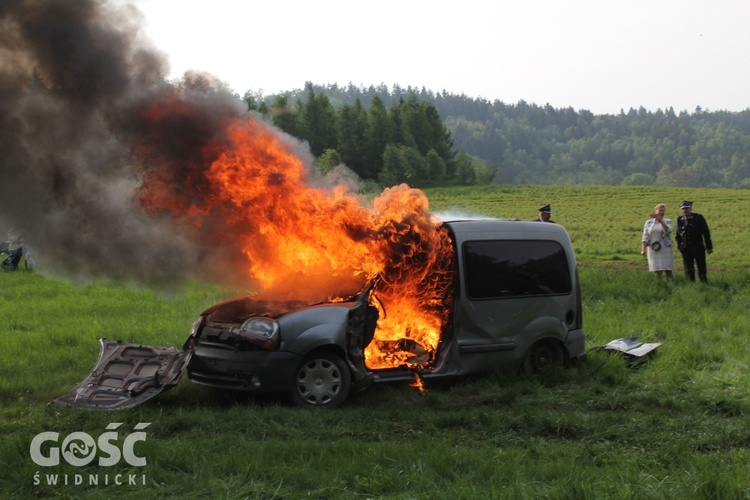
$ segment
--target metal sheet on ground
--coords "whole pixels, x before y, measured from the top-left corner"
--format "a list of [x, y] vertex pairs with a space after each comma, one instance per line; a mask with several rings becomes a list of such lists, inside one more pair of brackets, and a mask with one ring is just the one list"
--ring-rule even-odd
[[100, 349], [99, 359], [91, 374], [70, 392], [49, 404], [55, 406], [69, 406], [95, 410], [117, 410], [137, 406], [177, 384], [192, 355], [192, 350], [181, 351], [175, 346], [149, 346], [104, 339], [99, 339]]

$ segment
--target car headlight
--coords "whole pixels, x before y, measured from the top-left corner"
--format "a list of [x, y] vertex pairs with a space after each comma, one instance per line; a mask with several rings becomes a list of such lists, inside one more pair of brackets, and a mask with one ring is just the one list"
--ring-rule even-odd
[[202, 327], [205, 320], [204, 316], [201, 315], [196, 318], [191, 327], [190, 334], [191, 337], [196, 337], [199, 331]]
[[235, 333], [239, 337], [247, 341], [265, 348], [270, 349], [274, 348], [278, 343], [279, 339], [279, 325], [277, 321], [271, 318], [259, 317], [254, 317], [245, 321]]
[[190, 333], [187, 339], [183, 345], [183, 351], [193, 347], [197, 344], [197, 338], [200, 331], [205, 324], [205, 318], [202, 314], [196, 318], [191, 327]]

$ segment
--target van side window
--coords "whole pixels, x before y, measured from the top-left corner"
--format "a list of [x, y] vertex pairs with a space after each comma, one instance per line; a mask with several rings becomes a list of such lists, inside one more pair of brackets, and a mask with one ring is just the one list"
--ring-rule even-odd
[[568, 294], [572, 292], [571, 274], [564, 249], [558, 242], [552, 241], [475, 241], [465, 242], [463, 246], [463, 255], [468, 296], [473, 299], [482, 299], [530, 296]]

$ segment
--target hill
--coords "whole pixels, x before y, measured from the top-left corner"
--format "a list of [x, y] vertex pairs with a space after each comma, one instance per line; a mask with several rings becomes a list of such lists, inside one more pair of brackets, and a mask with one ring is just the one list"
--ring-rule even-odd
[[[741, 112], [711, 111], [698, 108], [692, 111], [670, 109], [651, 111], [643, 108], [623, 110], [617, 115], [596, 115], [584, 109], [559, 108], [520, 101], [513, 104], [424, 89], [378, 86], [362, 87], [312, 84], [313, 92], [327, 95], [334, 106], [353, 103], [358, 99], [366, 108], [376, 94], [388, 107], [413, 94], [435, 106], [452, 136], [454, 147], [499, 168], [493, 182], [502, 184], [613, 185], [730, 188], [750, 189], [750, 108]], [[285, 92], [289, 102], [306, 99], [302, 89]], [[267, 102], [272, 102], [274, 97], [266, 97]]]

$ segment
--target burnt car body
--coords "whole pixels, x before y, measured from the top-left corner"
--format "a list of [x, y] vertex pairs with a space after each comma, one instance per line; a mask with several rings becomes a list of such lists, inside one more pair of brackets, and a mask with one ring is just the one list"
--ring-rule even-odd
[[295, 308], [293, 304], [259, 302], [251, 298], [242, 298], [222, 303], [212, 307], [199, 316], [184, 347], [194, 352], [188, 368], [188, 377], [192, 382], [220, 389], [245, 390], [266, 393], [289, 393], [295, 402], [314, 405], [339, 405], [352, 388], [364, 388], [375, 379], [364, 365], [364, 348], [372, 338], [378, 313], [368, 302], [369, 292], [376, 282], [372, 282], [359, 294], [341, 302], [319, 304]]
[[529, 373], [538, 372], [550, 364], [567, 364], [585, 358], [585, 336], [582, 324], [581, 294], [576, 262], [570, 238], [564, 228], [557, 224], [490, 219], [445, 222], [455, 250], [457, 277], [452, 311], [436, 353], [428, 365], [415, 365], [384, 369], [367, 369], [364, 353], [366, 346], [373, 340], [379, 311], [369, 300], [379, 281], [373, 281], [357, 294], [342, 301], [311, 305], [291, 302], [275, 303], [242, 298], [217, 304], [199, 315], [183, 348], [190, 355], [186, 364], [188, 377], [192, 382], [214, 388], [266, 393], [286, 393], [298, 405], [332, 407], [342, 404], [351, 392], [361, 390], [376, 382], [422, 379], [450, 378], [500, 370], [522, 370]]
[[456, 377], [502, 369], [538, 371], [547, 363], [568, 363], [585, 357], [580, 290], [574, 253], [567, 233], [561, 225], [501, 220], [465, 220], [445, 223], [453, 240], [457, 258], [458, 280], [451, 324], [430, 368], [416, 370], [410, 366], [370, 371], [365, 364], [364, 349], [373, 337], [378, 311], [367, 301], [374, 282], [357, 295], [341, 302], [277, 309], [246, 298], [219, 304], [204, 312], [197, 320], [185, 348], [193, 348], [193, 356], [187, 368], [190, 381], [217, 388], [264, 392], [288, 393], [296, 403], [323, 406], [340, 404], [352, 390], [362, 389], [375, 382], [394, 380], [414, 380], [415, 374], [424, 379]]

